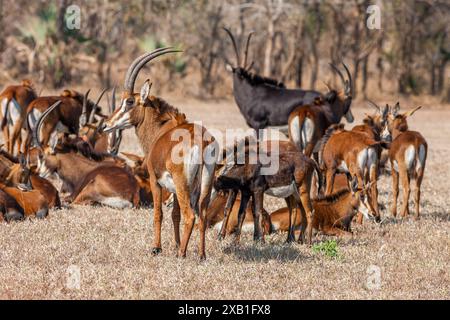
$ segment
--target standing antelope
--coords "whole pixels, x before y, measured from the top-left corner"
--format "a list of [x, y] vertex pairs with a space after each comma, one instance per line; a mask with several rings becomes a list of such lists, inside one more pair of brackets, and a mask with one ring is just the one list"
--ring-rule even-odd
[[1, 127], [6, 145], [7, 151], [11, 154], [15, 154], [14, 149], [17, 144], [17, 152], [21, 152], [22, 136], [22, 129], [25, 128], [25, 121], [28, 107], [31, 102], [37, 98], [37, 95], [30, 80], [23, 80], [21, 85], [9, 86], [0, 94], [1, 112]]
[[319, 92], [310, 90], [292, 89], [288, 89], [281, 83], [275, 80], [259, 76], [250, 72], [253, 63], [247, 65], [249, 43], [251, 39], [252, 33], [248, 35], [244, 57], [244, 61], [241, 62], [238, 48], [234, 37], [229, 29], [224, 28], [231, 39], [236, 57], [236, 65], [231, 67], [233, 75], [233, 93], [236, 102], [249, 127], [254, 128], [259, 136], [259, 129], [263, 129], [270, 126], [284, 126], [288, 124], [288, 118], [290, 114], [297, 106], [307, 104], [311, 102], [316, 98], [322, 96]]
[[289, 116], [289, 136], [291, 141], [298, 146], [299, 150], [308, 156], [312, 155], [316, 145], [323, 136], [328, 127], [333, 124], [337, 124], [341, 121], [342, 117], [346, 118], [347, 122], [352, 123], [354, 118], [350, 108], [353, 94], [352, 85], [352, 78], [347, 66], [343, 63], [344, 68], [348, 76], [348, 80], [346, 80], [340, 70], [332, 64], [329, 64], [332, 68], [339, 76], [343, 83], [344, 87], [342, 91], [330, 90], [323, 98], [319, 97], [315, 99], [313, 103], [298, 105]]
[[[88, 121], [88, 116], [94, 109], [96, 114], [102, 116], [98, 103], [105, 91], [102, 92], [96, 103], [88, 99], [89, 90], [83, 95], [73, 90], [64, 90], [60, 96], [40, 97], [36, 99], [28, 106], [27, 113], [28, 132], [27, 143], [28, 146], [33, 146], [32, 144], [42, 143], [45, 147], [50, 140], [51, 136], [55, 129], [59, 132], [77, 134], [80, 128]], [[38, 120], [44, 112], [50, 108], [56, 101], [61, 101], [61, 106], [55, 110], [47, 117], [45, 122], [42, 126], [42, 132], [40, 132], [41, 142], [31, 141], [32, 136], [31, 134], [35, 128]]]
[[342, 125], [328, 128], [324, 138], [321, 151], [322, 164], [326, 174], [326, 189], [325, 194], [330, 196], [333, 186], [336, 173], [348, 173], [352, 176], [356, 176], [358, 180], [358, 185], [365, 185], [371, 183], [371, 190], [369, 194], [369, 199], [376, 213], [376, 220], [380, 221], [378, 202], [377, 177], [378, 177], [378, 153], [377, 149], [380, 143], [370, 138], [365, 133], [344, 130]]
[[415, 220], [419, 219], [421, 185], [424, 173], [426, 163], [428, 148], [427, 142], [419, 132], [409, 130], [407, 122], [407, 118], [411, 116], [422, 107], [419, 107], [399, 115], [400, 106], [398, 102], [392, 109], [389, 119], [389, 129], [392, 135], [392, 141], [389, 152], [389, 158], [391, 163], [393, 183], [393, 201], [391, 209], [392, 215], [396, 218], [397, 210], [397, 203], [399, 191], [399, 179], [401, 180], [403, 191], [403, 205], [401, 211], [402, 218], [409, 215], [409, 208], [408, 204], [410, 193], [410, 187], [411, 179], [415, 179], [415, 192], [414, 196], [415, 210]]
[[[172, 214], [175, 232], [175, 242], [179, 247], [178, 256], [185, 257], [188, 244], [195, 222], [195, 216], [199, 217], [200, 240], [199, 247], [199, 254], [201, 259], [205, 259], [205, 233], [206, 225], [205, 216], [211, 192], [216, 160], [216, 153], [217, 145], [211, 135], [202, 126], [189, 123], [183, 114], [160, 98], [150, 97], [151, 83], [147, 80], [144, 84], [139, 94], [134, 92], [135, 82], [142, 67], [153, 59], [161, 55], [179, 51], [169, 48], [161, 48], [137, 58], [130, 66], [125, 79], [121, 105], [105, 123], [104, 131], [108, 132], [115, 129], [123, 129], [134, 127], [139, 140], [145, 153], [154, 203], [154, 241], [153, 254], [158, 254], [162, 251], [161, 244], [162, 196], [163, 188], [174, 194], [174, 202]], [[183, 237], [181, 244], [179, 234], [180, 210], [185, 222]]]

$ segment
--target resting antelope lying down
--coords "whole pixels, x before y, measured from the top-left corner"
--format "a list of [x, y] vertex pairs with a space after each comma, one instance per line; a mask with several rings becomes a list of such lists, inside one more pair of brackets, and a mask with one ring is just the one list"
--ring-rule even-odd
[[70, 151], [64, 150], [64, 146], [58, 146], [57, 140], [53, 141], [50, 147], [44, 148], [39, 142], [39, 133], [42, 122], [49, 113], [60, 104], [56, 103], [45, 111], [42, 116], [38, 121], [34, 131], [40, 152], [37, 169], [41, 177], [48, 177], [55, 173], [57, 174], [71, 194], [67, 199], [76, 204], [100, 204], [117, 208], [135, 207], [139, 205], [139, 188], [136, 180], [128, 169], [118, 166], [113, 160], [98, 162], [88, 159], [77, 153]]
[[9, 222], [12, 221], [22, 220], [24, 216], [24, 213], [22, 207], [18, 204], [16, 200], [8, 194], [2, 190], [0, 190], [0, 222], [5, 221]]
[[403, 114], [399, 114], [400, 105], [397, 103], [391, 111], [389, 119], [389, 129], [392, 135], [393, 140], [390, 146], [389, 157], [391, 163], [393, 183], [393, 201], [391, 209], [392, 215], [395, 217], [397, 213], [397, 203], [399, 191], [399, 180], [401, 181], [403, 190], [403, 203], [401, 211], [402, 218], [409, 215], [409, 208], [408, 204], [410, 193], [411, 178], [415, 180], [415, 192], [414, 196], [415, 210], [415, 219], [419, 219], [421, 187], [423, 177], [426, 163], [428, 148], [427, 142], [419, 132], [409, 130], [407, 122], [407, 118], [422, 107], [418, 107]]
[[[351, 234], [351, 223], [355, 215], [360, 212], [368, 219], [374, 216], [374, 211], [366, 195], [366, 191], [358, 187], [357, 177], [354, 177], [351, 184], [351, 191], [343, 189], [330, 195], [317, 198], [312, 201], [314, 212], [312, 223], [314, 230], [321, 231], [327, 235], [339, 236]], [[289, 208], [282, 208], [270, 214], [264, 224], [271, 226], [266, 230], [270, 233], [278, 231], [289, 231]], [[297, 214], [294, 225], [296, 230], [300, 229], [301, 221], [302, 217]]]
[[23, 210], [25, 217], [31, 217], [44, 218], [48, 215], [49, 207], [48, 202], [40, 192], [36, 190], [22, 190], [18, 188], [14, 187], [9, 187], [2, 183], [0, 183], [0, 190], [1, 190], [10, 196], [15, 199], [15, 200]]

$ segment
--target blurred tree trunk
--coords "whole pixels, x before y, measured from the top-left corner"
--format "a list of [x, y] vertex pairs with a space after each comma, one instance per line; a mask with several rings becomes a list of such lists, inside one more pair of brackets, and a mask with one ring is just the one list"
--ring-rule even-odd
[[3, 21], [3, 0], [0, 0], [0, 52], [3, 52], [5, 48], [5, 39]]
[[67, 0], [58, 0], [57, 5], [57, 28], [56, 32], [57, 34], [58, 40], [63, 41], [65, 41], [65, 32], [66, 28], [65, 21], [65, 17], [66, 11], [68, 4]]
[[314, 5], [312, 10], [312, 14], [314, 18], [315, 22], [314, 28], [311, 32], [310, 36], [311, 54], [313, 59], [311, 72], [310, 83], [310, 88], [315, 90], [315, 85], [317, 80], [318, 74], [320, 56], [319, 55], [318, 46], [320, 41], [323, 24], [323, 18], [320, 11], [320, 3], [316, 2]]

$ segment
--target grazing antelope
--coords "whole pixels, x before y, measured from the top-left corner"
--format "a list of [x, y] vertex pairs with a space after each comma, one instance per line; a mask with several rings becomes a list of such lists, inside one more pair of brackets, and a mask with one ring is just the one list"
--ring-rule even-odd
[[1, 110], [1, 129], [2, 129], [7, 151], [11, 154], [15, 154], [15, 147], [17, 144], [17, 152], [21, 152], [22, 138], [22, 129], [25, 128], [25, 122], [27, 110], [30, 103], [37, 98], [37, 95], [30, 80], [23, 80], [21, 84], [7, 87], [0, 95]]
[[322, 96], [319, 92], [310, 90], [292, 89], [288, 89], [281, 83], [275, 80], [259, 76], [250, 72], [253, 63], [247, 64], [248, 49], [252, 34], [250, 33], [247, 40], [243, 63], [241, 61], [238, 48], [234, 37], [229, 29], [224, 28], [231, 39], [236, 57], [236, 66], [230, 66], [233, 74], [233, 93], [236, 102], [249, 127], [254, 128], [259, 136], [259, 129], [263, 129], [270, 126], [284, 126], [288, 124], [288, 118], [290, 114], [297, 106], [311, 103], [316, 98]]
[[43, 139], [39, 143], [45, 146], [49, 143], [51, 136], [54, 131], [73, 134], [77, 134], [79, 130], [88, 120], [87, 114], [92, 114], [92, 110], [95, 110], [95, 114], [104, 117], [101, 113], [101, 108], [97, 105], [105, 91], [102, 92], [96, 103], [88, 99], [89, 90], [83, 95], [73, 90], [65, 90], [58, 96], [40, 97], [36, 99], [28, 106], [27, 113], [28, 132], [27, 143], [28, 146], [35, 146], [38, 142], [32, 141], [32, 133], [36, 126], [38, 120], [47, 109], [59, 100], [62, 106], [54, 110], [47, 118], [41, 129], [40, 136]]
[[[183, 114], [160, 98], [150, 97], [151, 83], [147, 80], [144, 84], [139, 95], [134, 92], [135, 81], [142, 67], [151, 60], [161, 55], [179, 51], [169, 48], [161, 48], [137, 58], [130, 66], [125, 79], [121, 105], [105, 123], [104, 131], [108, 132], [115, 129], [121, 130], [127, 128], [134, 127], [139, 140], [146, 155], [146, 165], [149, 172], [151, 188], [154, 202], [154, 241], [153, 254], [158, 254], [162, 251], [161, 244], [162, 196], [163, 188], [174, 194], [174, 202], [172, 214], [175, 232], [175, 242], [179, 247], [178, 256], [186, 257], [186, 250], [195, 222], [195, 216], [199, 217], [200, 240], [199, 247], [199, 254], [201, 259], [205, 259], [205, 233], [206, 225], [205, 216], [211, 192], [216, 160], [216, 154], [217, 144], [204, 127], [188, 122]], [[179, 234], [180, 210], [185, 222], [183, 237], [181, 244]]]
[[332, 64], [329, 64], [332, 68], [339, 76], [343, 83], [344, 87], [342, 91], [331, 90], [323, 97], [316, 97], [314, 101], [307, 104], [298, 104], [289, 116], [289, 138], [303, 153], [309, 157], [313, 154], [316, 145], [331, 125], [340, 123], [342, 116], [346, 118], [347, 122], [352, 123], [354, 119], [350, 106], [351, 106], [353, 92], [352, 87], [353, 85], [351, 75], [346, 65], [343, 63], [344, 68], [348, 76], [348, 80], [346, 80], [340, 70]]
[[[220, 192], [218, 192], [212, 198], [209, 206], [207, 212], [207, 226], [213, 228], [219, 232], [222, 228], [222, 226], [225, 221], [224, 216], [225, 218], [224, 212], [226, 209], [227, 198], [228, 199], [227, 195]], [[229, 214], [229, 220], [227, 221], [226, 232], [227, 235], [233, 234], [237, 232], [238, 224], [238, 213], [241, 201], [237, 197], [234, 203]], [[251, 204], [246, 208], [242, 231], [254, 232], [254, 219], [252, 209], [251, 210], [252, 205]], [[264, 222], [269, 221], [267, 217], [268, 213], [263, 209], [262, 214], [262, 221]], [[263, 225], [263, 230], [268, 229], [269, 225]]]
[[390, 146], [389, 155], [392, 170], [393, 186], [393, 201], [391, 209], [392, 215], [396, 218], [397, 210], [397, 203], [399, 191], [399, 180], [401, 181], [403, 190], [403, 205], [401, 211], [401, 216], [406, 217], [409, 213], [408, 200], [409, 202], [411, 179], [414, 179], [415, 183], [414, 204], [415, 202], [415, 220], [419, 219], [421, 187], [426, 163], [428, 148], [428, 144], [422, 135], [418, 132], [409, 130], [407, 122], [407, 118], [411, 116], [422, 107], [419, 107], [399, 115], [400, 106], [398, 102], [391, 110], [389, 120], [389, 129], [392, 135], [392, 142]]
[[115, 161], [110, 160], [106, 161], [96, 162], [70, 150], [64, 149], [64, 146], [58, 150], [58, 145], [54, 144], [44, 149], [40, 142], [39, 132], [42, 124], [45, 119], [54, 109], [61, 104], [56, 103], [43, 113], [37, 123], [33, 133], [41, 151], [38, 160], [38, 171], [41, 177], [45, 178], [55, 173], [63, 182], [65, 188], [71, 193], [67, 200], [77, 204], [100, 204], [116, 208], [121, 208], [137, 206], [139, 202], [139, 191], [137, 181], [128, 169], [118, 166]]
[[[232, 161], [227, 158], [223, 167], [218, 170], [214, 188], [219, 191], [231, 191], [226, 208], [230, 208], [236, 197], [237, 190], [241, 192], [241, 204], [238, 215], [238, 226], [235, 239], [238, 243], [243, 221], [245, 209], [251, 197], [253, 201], [254, 221], [254, 239], [264, 241], [264, 235], [261, 231], [260, 218], [262, 214], [264, 194], [284, 198], [290, 210], [290, 231], [288, 235], [287, 242], [295, 241], [293, 223], [298, 207], [303, 217], [302, 232], [299, 241], [304, 242], [306, 229], [307, 242], [311, 244], [312, 234], [311, 224], [313, 215], [310, 198], [311, 180], [315, 170], [320, 178], [319, 168], [313, 160], [298, 152], [292, 144], [280, 141], [279, 150], [270, 155], [275, 157], [278, 164], [276, 171], [273, 175], [261, 175], [262, 169], [270, 167], [275, 159], [271, 158], [268, 164], [262, 164], [258, 158], [255, 164], [251, 163], [249, 154], [255, 150], [245, 149], [245, 164], [234, 163], [234, 158], [239, 159], [240, 155], [236, 154], [236, 146]], [[225, 219], [219, 236], [224, 237], [229, 215], [225, 213]], [[261, 147], [257, 143], [256, 151], [261, 155]]]
[[365, 185], [371, 183], [371, 189], [369, 195], [369, 199], [376, 213], [376, 221], [380, 221], [378, 202], [377, 177], [378, 179], [378, 153], [377, 149], [380, 143], [370, 138], [365, 134], [360, 132], [343, 130], [343, 125], [329, 127], [323, 139], [322, 149], [320, 150], [322, 165], [326, 175], [326, 189], [325, 194], [330, 196], [333, 186], [336, 173], [345, 173], [358, 178], [358, 185]]
[[[368, 219], [372, 216], [374, 211], [366, 196], [367, 192], [358, 186], [357, 178], [353, 177], [351, 185], [351, 190], [341, 190], [328, 196], [322, 196], [312, 201], [314, 212], [314, 216], [312, 221], [312, 225], [315, 230], [321, 231], [327, 235], [342, 236], [351, 234], [351, 223], [354, 217], [358, 212], [362, 212], [364, 216]], [[272, 213], [266, 218], [265, 225], [270, 225], [270, 229], [266, 229], [270, 233], [277, 231], [289, 231], [289, 208], [282, 208]], [[301, 224], [301, 218], [298, 214], [293, 224], [297, 230]]]
[[11, 156], [4, 151], [0, 149], [0, 179], [8, 186], [25, 186], [22, 188], [37, 190], [47, 199], [50, 208], [61, 208], [61, 203], [58, 192], [54, 186], [47, 180], [32, 172], [33, 170], [28, 164], [22, 153], [18, 159]]
[[24, 218], [24, 214], [23, 210], [20, 206], [15, 199], [2, 190], [0, 190], [0, 223], [4, 220], [8, 222], [21, 220]]

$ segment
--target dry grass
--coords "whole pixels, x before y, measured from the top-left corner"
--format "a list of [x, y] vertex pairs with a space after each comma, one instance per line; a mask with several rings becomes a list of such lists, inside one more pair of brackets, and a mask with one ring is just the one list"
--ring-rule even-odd
[[[212, 230], [207, 235], [207, 261], [199, 262], [196, 255], [198, 235], [194, 232], [186, 260], [175, 258], [170, 215], [166, 213], [163, 228], [163, 254], [158, 257], [151, 257], [152, 229], [151, 211], [147, 210], [115, 210], [107, 208], [75, 207], [54, 212], [44, 221], [30, 221], [0, 225], [0, 298], [7, 299], [27, 298], [72, 299], [84, 298], [129, 299], [318, 299], [387, 299], [448, 298], [450, 291], [450, 276], [448, 266], [450, 262], [450, 226], [448, 192], [450, 185], [450, 146], [448, 142], [450, 127], [441, 119], [449, 119], [450, 111], [424, 109], [417, 113], [411, 121], [411, 127], [420, 130], [428, 140], [430, 152], [423, 187], [422, 218], [419, 222], [386, 220], [381, 226], [369, 223], [354, 227], [355, 235], [353, 239], [338, 240], [339, 258], [330, 258], [303, 245], [283, 245], [285, 235], [271, 235], [265, 245], [254, 245], [250, 235], [245, 235], [239, 248], [232, 246], [229, 240], [219, 244]], [[205, 103], [178, 101], [171, 101], [186, 112], [191, 119], [203, 119], [206, 126], [222, 129], [230, 127], [245, 128], [245, 123], [232, 102]], [[381, 287], [377, 289], [370, 288], [370, 268], [373, 264], [381, 269]], [[390, 202], [390, 179], [383, 177], [380, 186], [382, 203], [386, 205]], [[70, 283], [70, 265], [80, 269], [81, 281], [79, 289], [70, 289]], [[123, 150], [134, 151], [139, 150], [131, 129], [124, 140]], [[272, 210], [284, 204], [278, 200], [267, 199], [266, 208]], [[366, 109], [357, 109], [355, 113], [359, 121]]]

